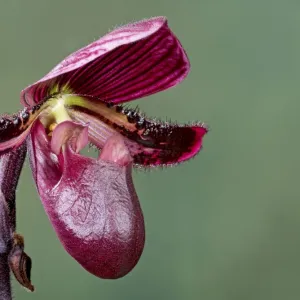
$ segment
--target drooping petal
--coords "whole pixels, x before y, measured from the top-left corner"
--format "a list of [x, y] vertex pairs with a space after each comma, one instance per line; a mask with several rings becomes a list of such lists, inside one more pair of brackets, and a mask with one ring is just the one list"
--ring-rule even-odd
[[144, 139], [138, 139], [138, 142], [143, 145], [143, 152], [134, 155], [134, 161], [137, 165], [148, 166], [167, 166], [177, 164], [190, 159], [196, 155], [201, 150], [203, 137], [207, 132], [207, 128], [202, 124], [194, 125], [190, 126], [165, 124], [163, 125], [153, 123], [154, 126], [145, 131], [143, 135]]
[[40, 102], [53, 91], [53, 86], [57, 86], [56, 91], [66, 88], [76, 94], [88, 95], [108, 103], [120, 103], [140, 98], [164, 90], [181, 82], [188, 73], [190, 66], [186, 55], [180, 43], [168, 26], [167, 21], [164, 17], [158, 17], [122, 26], [114, 30], [98, 40], [70, 55], [39, 81], [23, 90], [21, 94], [21, 101], [23, 105], [31, 107]]
[[[132, 167], [130, 161], [126, 164], [124, 160], [126, 149], [122, 149], [122, 144], [118, 145], [121, 161], [112, 162], [111, 160], [116, 158], [116, 152], [112, 157], [105, 155], [104, 160], [100, 157], [98, 161], [76, 153], [66, 144], [58, 159], [51, 151], [49, 140], [41, 124], [37, 122], [32, 131], [31, 138], [27, 144], [30, 149], [30, 158], [39, 194], [51, 222], [61, 242], [70, 255], [74, 258], [87, 270], [97, 276], [104, 278], [116, 278], [124, 276], [135, 266], [142, 252], [144, 244], [144, 225], [143, 216], [132, 181]], [[108, 146], [118, 141], [119, 136], [116, 140], [109, 141]], [[64, 160], [63, 167], [59, 166], [61, 160]], [[60, 132], [56, 127], [52, 135], [55, 135], [55, 131]], [[103, 150], [106, 153], [105, 146]]]
[[128, 109], [123, 109], [119, 110], [115, 107], [109, 108], [99, 102], [94, 103], [86, 99], [83, 106], [68, 106], [68, 112], [73, 119], [82, 124], [89, 123], [89, 140], [99, 148], [102, 149], [108, 138], [117, 133], [121, 134], [125, 140], [136, 165], [147, 166], [171, 165], [185, 161], [196, 155], [200, 150], [202, 146], [202, 140], [207, 131], [207, 127], [202, 123], [197, 123], [193, 125], [181, 125], [147, 119], [145, 116], [136, 111]]
[[32, 109], [26, 108], [17, 114], [12, 116], [4, 116], [0, 118], [0, 155], [7, 153], [7, 152], [17, 148], [23, 143], [30, 132], [31, 127], [34, 122], [37, 118], [41, 112], [42, 108], [38, 105]]

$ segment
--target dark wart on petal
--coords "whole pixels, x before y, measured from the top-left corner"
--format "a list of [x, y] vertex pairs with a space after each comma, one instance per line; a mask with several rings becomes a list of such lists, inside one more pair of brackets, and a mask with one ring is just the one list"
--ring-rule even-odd
[[31, 122], [30, 123], [30, 119], [31, 115], [33, 117], [35, 113], [39, 108], [35, 107], [31, 109], [25, 109], [18, 113], [18, 114], [11, 116], [4, 116], [0, 118], [0, 142], [4, 142], [18, 136], [27, 129]]
[[109, 113], [100, 108], [102, 104], [98, 103], [95, 110], [85, 107], [73, 105], [69, 109], [79, 112], [85, 113], [87, 118], [91, 116], [111, 127], [117, 132], [139, 145], [139, 150], [131, 153], [134, 159], [134, 163], [140, 166], [145, 166], [168, 165], [176, 164], [189, 159], [197, 154], [201, 148], [203, 136], [207, 133], [207, 129], [204, 123], [197, 123], [189, 125], [180, 125], [167, 122], [163, 122], [153, 119], [147, 119], [144, 114], [140, 112], [138, 108], [133, 109], [119, 105], [115, 106], [107, 105]]
[[202, 141], [202, 137], [207, 133], [208, 129], [204, 123], [198, 123], [190, 125], [180, 125], [167, 122], [163, 122], [155, 120], [146, 119], [144, 115], [137, 109], [124, 108], [120, 105], [116, 107], [116, 111], [125, 114], [129, 123], [135, 124], [136, 129], [135, 131], [131, 131], [126, 128], [126, 124], [123, 128], [118, 128], [119, 133], [120, 132], [128, 138], [147, 148], [142, 152], [134, 155], [134, 163], [147, 166], [152, 165], [168, 165], [177, 163], [190, 158], [197, 154], [201, 147]]
[[146, 130], [137, 141], [145, 147], [144, 152], [134, 155], [134, 162], [141, 165], [167, 165], [179, 163], [185, 160], [189, 159], [197, 154], [201, 148], [202, 138], [207, 132], [207, 128], [202, 124], [197, 124], [190, 126], [173, 125], [168, 123], [159, 124], [161, 123], [150, 123], [150, 122], [145, 125]]
[[2, 117], [0, 121], [0, 141], [4, 141], [8, 140], [12, 137], [17, 136], [19, 133], [19, 131], [17, 127], [15, 126], [14, 125], [11, 118], [3, 117]]

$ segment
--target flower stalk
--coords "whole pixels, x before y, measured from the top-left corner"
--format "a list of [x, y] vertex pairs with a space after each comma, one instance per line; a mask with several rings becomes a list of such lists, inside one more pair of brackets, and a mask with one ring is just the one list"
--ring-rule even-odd
[[4, 198], [2, 192], [0, 195], [0, 300], [8, 300], [12, 299], [11, 293], [10, 274], [10, 269], [8, 263], [8, 259], [11, 248], [11, 231], [7, 206]]
[[0, 157], [0, 188], [3, 195], [6, 203], [8, 207], [8, 211], [10, 224], [12, 230], [15, 231], [16, 225], [16, 211], [15, 206], [16, 190], [19, 178], [23, 165], [26, 155], [26, 143], [25, 143], [15, 150], [8, 153]]
[[[15, 202], [16, 194], [16, 190], [19, 178], [26, 155], [27, 148], [26, 147], [26, 142], [18, 148], [0, 157], [0, 300], [5, 300], [12, 299], [11, 293], [10, 274], [10, 268], [14, 274], [22, 273], [23, 267], [20, 268], [20, 264], [16, 265], [17, 264], [12, 265], [11, 261], [12, 257], [16, 257], [15, 253], [16, 247], [15, 248], [16, 212], [16, 207]], [[20, 256], [24, 257], [26, 254], [21, 251]]]

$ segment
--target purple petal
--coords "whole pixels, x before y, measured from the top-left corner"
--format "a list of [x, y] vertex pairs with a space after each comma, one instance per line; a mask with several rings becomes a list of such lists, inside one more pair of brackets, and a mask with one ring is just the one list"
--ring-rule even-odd
[[118, 28], [96, 41], [72, 54], [59, 64], [49, 73], [39, 81], [23, 90], [21, 94], [21, 103], [26, 106], [33, 106], [41, 101], [50, 93], [51, 87], [56, 84], [63, 88], [66, 84], [73, 93], [92, 96], [105, 102], [120, 103], [136, 99], [164, 90], [181, 82], [189, 72], [189, 61], [179, 41], [169, 28], [165, 17], [158, 17], [145, 20]]
[[[145, 237], [143, 216], [132, 181], [132, 167], [130, 162], [125, 166], [120, 166], [119, 162], [104, 161], [101, 157], [98, 161], [75, 153], [67, 144], [63, 152], [58, 157], [51, 152], [49, 139], [41, 125], [38, 121], [33, 128], [31, 138], [27, 143], [30, 150], [30, 160], [39, 193], [48, 216], [59, 238], [66, 250], [74, 258], [87, 270], [97, 276], [104, 278], [118, 278], [127, 274], [137, 263], [143, 250]], [[105, 155], [106, 160], [116, 156]], [[120, 144], [120, 154], [125, 152]], [[123, 164], [124, 155], [120, 155]], [[108, 146], [112, 143], [116, 141], [109, 141]], [[104, 146], [103, 152], [107, 152]]]
[[155, 124], [144, 136], [144, 140], [138, 139], [139, 143], [143, 145], [143, 151], [135, 155], [134, 156], [134, 163], [138, 165], [147, 166], [157, 166], [161, 165], [166, 166], [180, 163], [190, 159], [199, 153], [202, 147], [202, 140], [208, 129], [202, 124], [191, 126], [181, 126], [168, 124], [165, 126], [160, 126], [160, 124]]
[[[25, 128], [21, 128], [21, 126], [17, 125], [15, 125], [11, 118], [3, 118], [1, 119], [0, 120], [0, 155], [17, 148], [24, 142], [31, 129], [31, 124], [29, 127]], [[3, 121], [3, 125], [1, 127], [1, 121]]]
[[130, 150], [131, 155], [134, 159], [134, 163], [138, 165], [145, 166], [171, 165], [185, 161], [195, 156], [200, 150], [202, 146], [202, 140], [207, 131], [206, 126], [202, 123], [197, 123], [193, 125], [181, 125], [164, 122], [159, 122], [150, 119], [146, 119], [144, 115], [136, 111], [129, 109], [116, 109], [116, 107], [108, 108], [99, 102], [95, 103], [86, 100], [86, 107], [72, 106], [68, 107], [68, 112], [72, 119], [81, 124], [89, 123], [89, 140], [101, 150], [108, 139], [117, 133], [122, 135], [127, 146]]
[[17, 114], [2, 116], [0, 119], [0, 155], [17, 148], [23, 143], [30, 132], [33, 123], [37, 119], [41, 112], [42, 108], [38, 106], [32, 109], [25, 108]]

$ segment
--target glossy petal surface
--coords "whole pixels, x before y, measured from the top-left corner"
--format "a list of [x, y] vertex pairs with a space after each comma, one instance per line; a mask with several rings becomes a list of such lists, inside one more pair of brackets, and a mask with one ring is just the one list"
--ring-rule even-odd
[[131, 163], [124, 166], [100, 159], [96, 160], [76, 154], [71, 148], [66, 145], [64, 153], [57, 156], [51, 153], [49, 141], [41, 124], [37, 122], [32, 130], [31, 139], [27, 142], [30, 150], [30, 161], [40, 196], [49, 218], [60, 240], [67, 251], [87, 270], [97, 276], [104, 278], [116, 278], [124, 276], [135, 266], [143, 250], [145, 237], [143, 216], [132, 181], [131, 168]]
[[156, 17], [120, 27], [87, 46], [73, 53], [59, 64], [49, 73], [39, 81], [23, 90], [21, 94], [21, 101], [24, 106], [33, 106], [40, 102], [50, 93], [53, 86], [58, 85], [62, 87], [66, 86], [75, 94], [92, 96], [105, 102], [118, 103], [129, 101], [155, 93], [175, 85], [182, 81], [188, 73], [190, 66], [186, 55], [179, 41], [169, 28], [165, 17]]

